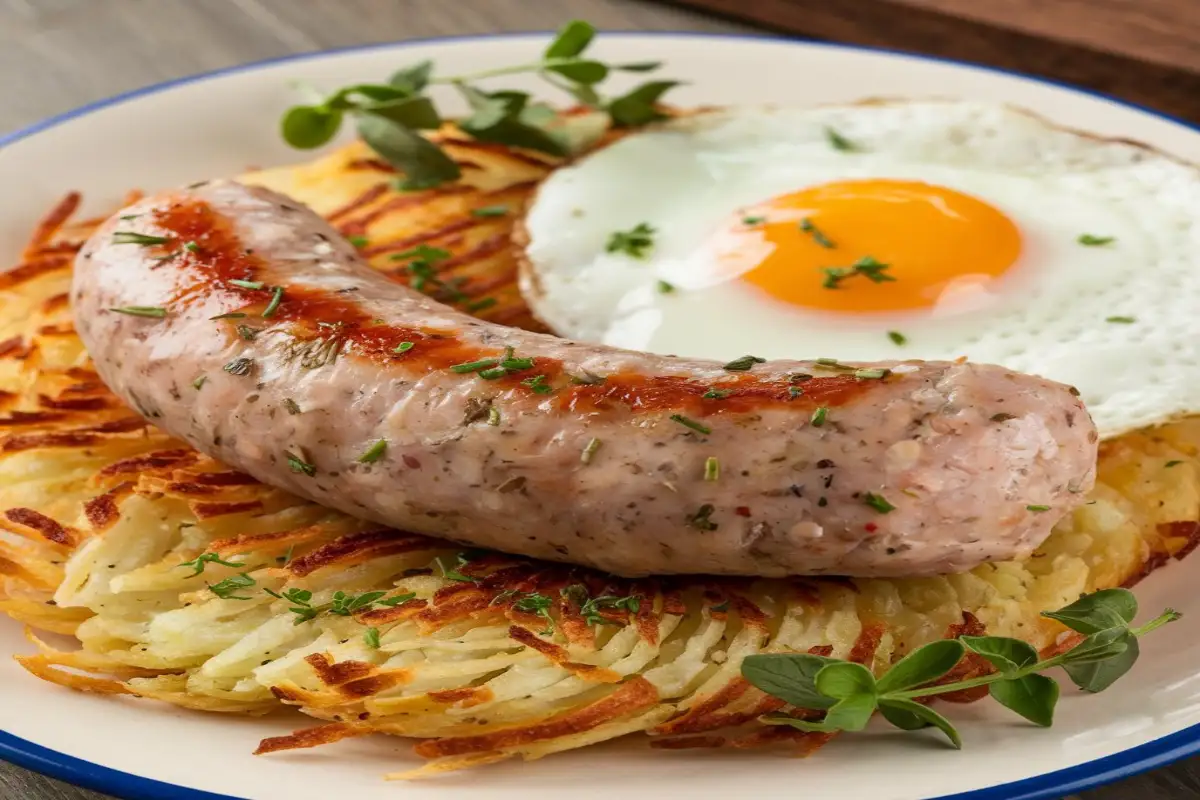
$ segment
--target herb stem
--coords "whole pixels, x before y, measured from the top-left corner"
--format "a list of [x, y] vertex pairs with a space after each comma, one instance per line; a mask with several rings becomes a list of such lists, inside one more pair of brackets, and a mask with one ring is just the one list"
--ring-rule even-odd
[[550, 58], [530, 63], [490, 69], [461, 75], [444, 77], [434, 77], [429, 80], [429, 85], [450, 85], [466, 83], [488, 78], [531, 72], [539, 72], [553, 67], [573, 64], [586, 59], [582, 59], [578, 57], [566, 57], [564, 58]]

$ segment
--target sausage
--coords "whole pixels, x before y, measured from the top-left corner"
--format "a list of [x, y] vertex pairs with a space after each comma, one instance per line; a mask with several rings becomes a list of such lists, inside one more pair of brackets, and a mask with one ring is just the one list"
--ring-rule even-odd
[[983, 364], [919, 362], [844, 365], [832, 360], [767, 362], [751, 358], [725, 365], [583, 344], [478, 321], [376, 272], [321, 218], [283, 195], [222, 180], [139, 201], [104, 224], [79, 252], [72, 292], [77, 329], [108, 386], [158, 427], [263, 482], [361, 518], [473, 546], [591, 567], [625, 576], [657, 574], [912, 576], [952, 572], [1029, 554], [1093, 485], [1098, 435], [1076, 392], [1061, 384]]

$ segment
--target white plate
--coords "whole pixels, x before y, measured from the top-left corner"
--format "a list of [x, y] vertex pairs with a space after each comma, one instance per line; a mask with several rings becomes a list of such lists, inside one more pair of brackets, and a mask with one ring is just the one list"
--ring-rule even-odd
[[[264, 758], [249, 755], [258, 740], [306, 724], [299, 715], [260, 720], [207, 716], [162, 705], [77, 694], [27, 676], [13, 661], [0, 661], [0, 757], [122, 797], [161, 800], [375, 798], [440, 799], [466, 791], [483, 800], [588, 800], [686, 796], [691, 799], [804, 795], [825, 800], [904, 800], [948, 796], [978, 800], [1053, 798], [1156, 766], [1200, 750], [1200, 597], [1187, 582], [1192, 563], [1165, 568], [1137, 588], [1146, 611], [1172, 605], [1186, 614], [1169, 634], [1149, 637], [1133, 676], [1103, 696], [1065, 696], [1052, 729], [1035, 729], [985, 703], [954, 709], [968, 746], [960, 753], [932, 744], [933, 739], [878, 733], [836, 742], [804, 762], [766, 753], [662, 752], [629, 741], [551, 757], [536, 764], [510, 763], [431, 782], [399, 786], [382, 782], [380, 775], [413, 761], [407, 742], [381, 737]], [[429, 57], [450, 73], [528, 61], [543, 45], [545, 34], [515, 36], [428, 41], [365, 48], [265, 62], [162, 85], [96, 104], [0, 140], [0, 254], [11, 263], [40, 213], [68, 189], [84, 190], [90, 211], [108, 210], [130, 187], [158, 188], [298, 159], [277, 137], [277, 115], [297, 97], [288, 85], [298, 78], [326, 88], [383, 77], [399, 66]], [[965, 65], [880, 51], [766, 38], [612, 34], [599, 37], [596, 54], [615, 61], [666, 60], [664, 74], [691, 81], [671, 97], [679, 104], [808, 103], [855, 100], [867, 96], [951, 96], [1016, 103], [1073, 127], [1141, 140], [1190, 160], [1200, 161], [1200, 135], [1182, 124], [1108, 99], [1031, 79]], [[29, 651], [17, 625], [0, 620], [0, 654]], [[536, 91], [538, 82], [505, 81]]]

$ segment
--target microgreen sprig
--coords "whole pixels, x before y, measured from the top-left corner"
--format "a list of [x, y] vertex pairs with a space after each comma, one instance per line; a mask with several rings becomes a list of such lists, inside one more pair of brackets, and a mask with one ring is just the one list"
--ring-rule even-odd
[[529, 93], [510, 90], [486, 91], [473, 84], [478, 80], [532, 72], [588, 107], [606, 112], [615, 126], [640, 126], [664, 117], [656, 106], [662, 95], [678, 83], [671, 81], [650, 81], [616, 97], [604, 97], [596, 87], [614, 72], [644, 73], [658, 69], [660, 62], [609, 64], [583, 55], [597, 33], [591, 24], [576, 20], [563, 27], [537, 61], [457, 76], [435, 76], [433, 63], [427, 60], [395, 72], [387, 82], [349, 85], [314, 103], [294, 106], [281, 118], [281, 133], [287, 144], [304, 150], [324, 145], [338, 133], [347, 114], [355, 120], [359, 136], [388, 163], [405, 173], [401, 188], [414, 190], [433, 187], [460, 177], [460, 167], [446, 152], [419, 132], [439, 128], [444, 119], [426, 90], [433, 85], [450, 85], [467, 101], [472, 113], [457, 124], [461, 131], [477, 140], [561, 155], [569, 153], [569, 142], [555, 126], [558, 117], [549, 106], [531, 101]]
[[[749, 683], [797, 708], [825, 712], [820, 720], [803, 720], [779, 713], [761, 718], [766, 724], [787, 725], [807, 732], [861, 731], [876, 711], [892, 725], [907, 731], [936, 727], [960, 750], [961, 736], [947, 717], [917, 700], [985, 686], [995, 700], [1036, 725], [1050, 726], [1059, 694], [1058, 682], [1042, 672], [1061, 666], [1075, 685], [1087, 692], [1102, 692], [1131, 669], [1139, 654], [1137, 638], [1181, 616], [1170, 608], [1141, 627], [1130, 626], [1139, 608], [1131, 591], [1119, 589], [1098, 590], [1057, 611], [1042, 614], [1085, 636], [1074, 648], [1042, 660], [1034, 647], [1023, 640], [994, 636], [969, 636], [932, 642], [907, 654], [878, 679], [862, 664], [811, 654], [777, 654], [748, 656], [742, 663], [742, 675]], [[937, 684], [970, 652], [989, 662], [996, 671], [979, 677]]]

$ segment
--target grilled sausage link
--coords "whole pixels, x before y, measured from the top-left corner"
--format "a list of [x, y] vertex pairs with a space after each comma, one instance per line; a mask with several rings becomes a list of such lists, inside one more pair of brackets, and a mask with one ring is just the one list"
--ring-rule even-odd
[[787, 575], [912, 576], [957, 571], [1030, 553], [1093, 484], [1097, 434], [1082, 404], [1068, 387], [991, 365], [911, 362], [848, 366], [826, 361], [716, 363], [657, 356], [583, 344], [481, 322], [377, 274], [324, 220], [284, 196], [231, 182], [214, 182], [144, 200], [105, 223], [79, 254], [72, 296], [77, 327], [105, 383], [155, 425], [264, 482], [349, 514], [456, 542], [592, 567], [627, 576], [672, 573]]

